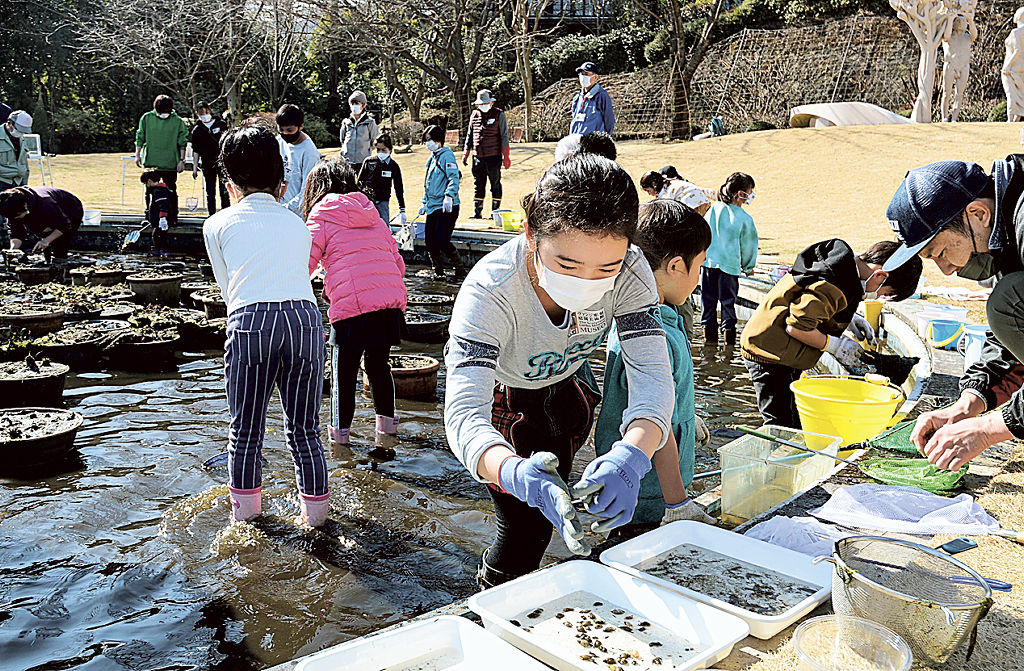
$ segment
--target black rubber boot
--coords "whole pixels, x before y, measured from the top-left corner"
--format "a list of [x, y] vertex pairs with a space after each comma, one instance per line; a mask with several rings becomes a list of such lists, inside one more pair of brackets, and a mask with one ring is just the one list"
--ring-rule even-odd
[[482, 555], [475, 578], [481, 590], [491, 588], [510, 581], [518, 577], [498, 570], [487, 564]]
[[429, 253], [433, 270], [433, 279], [438, 280], [445, 280], [445, 273], [443, 256], [439, 253], [434, 253]]
[[492, 199], [492, 206], [491, 213], [493, 218], [494, 212], [501, 209], [501, 199]]
[[725, 346], [734, 346], [736, 343], [737, 334], [735, 328], [730, 330], [724, 330], [724, 340]]
[[718, 333], [717, 329], [713, 329], [706, 327], [704, 329], [704, 339], [706, 344], [711, 345], [718, 345]]
[[466, 277], [468, 271], [460, 255], [456, 252], [447, 252], [447, 256], [454, 271], [454, 278], [456, 281], [460, 281]]
[[482, 213], [484, 205], [484, 201], [479, 199], [474, 201], [474, 212], [473, 219], [483, 219]]

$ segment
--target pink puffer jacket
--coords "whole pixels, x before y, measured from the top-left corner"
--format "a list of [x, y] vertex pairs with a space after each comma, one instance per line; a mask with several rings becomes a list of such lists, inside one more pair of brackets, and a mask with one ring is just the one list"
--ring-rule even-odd
[[312, 209], [307, 223], [312, 239], [309, 269], [311, 276], [319, 265], [325, 269], [324, 296], [330, 303], [327, 316], [333, 322], [388, 308], [406, 309], [407, 295], [403, 280], [405, 265], [389, 227], [380, 217], [374, 206], [363, 193], [344, 194], [329, 194]]

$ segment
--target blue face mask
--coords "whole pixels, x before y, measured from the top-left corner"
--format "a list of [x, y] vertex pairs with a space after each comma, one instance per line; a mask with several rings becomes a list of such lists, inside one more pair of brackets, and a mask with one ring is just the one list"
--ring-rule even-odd
[[376, 156], [380, 161], [385, 162], [387, 161], [390, 155], [389, 153], [383, 152], [377, 152]]
[[431, 152], [435, 152], [441, 147], [438, 143], [432, 140], [428, 140], [425, 144], [426, 148]]

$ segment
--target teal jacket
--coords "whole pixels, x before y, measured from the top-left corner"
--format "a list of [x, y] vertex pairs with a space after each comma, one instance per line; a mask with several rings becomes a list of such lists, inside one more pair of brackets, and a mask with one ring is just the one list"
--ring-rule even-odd
[[174, 112], [166, 119], [160, 119], [154, 110], [150, 110], [140, 118], [135, 140], [135, 144], [142, 148], [142, 159], [144, 167], [167, 171], [175, 171], [181, 155], [188, 142], [189, 134], [184, 121]]
[[422, 202], [426, 215], [441, 209], [444, 197], [451, 196], [453, 201], [453, 206], [459, 206], [459, 192], [461, 175], [455, 155], [449, 147], [445, 146], [430, 155], [427, 161], [424, 194]]
[[[689, 485], [693, 480], [695, 457], [695, 407], [694, 374], [690, 345], [684, 330], [682, 318], [674, 307], [662, 304], [660, 308], [660, 316], [665, 330], [676, 393], [671, 425], [679, 448], [679, 466], [684, 484]], [[595, 430], [595, 447], [598, 455], [607, 453], [614, 442], [621, 439], [620, 428], [623, 414], [628, 405], [628, 393], [625, 364], [621, 355], [621, 347], [617, 331], [613, 325], [607, 341], [607, 356], [602, 404]], [[665, 504], [656, 472], [654, 468], [642, 479], [637, 509], [632, 520], [633, 524], [659, 523], [664, 515]]]
[[712, 232], [712, 242], [707, 252], [704, 268], [717, 268], [730, 275], [738, 276], [752, 271], [756, 264], [758, 249], [758, 234], [752, 218], [742, 207], [715, 201], [705, 215]]
[[20, 150], [16, 150], [13, 142], [6, 129], [0, 126], [0, 182], [21, 186], [27, 184], [29, 175], [28, 156], [28, 150], [27, 145], [21, 137]]

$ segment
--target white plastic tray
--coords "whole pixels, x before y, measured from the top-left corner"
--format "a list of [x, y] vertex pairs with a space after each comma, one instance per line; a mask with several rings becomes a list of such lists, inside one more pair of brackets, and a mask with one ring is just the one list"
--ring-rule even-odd
[[545, 666], [462, 617], [442, 616], [408, 625], [387, 633], [367, 636], [327, 649], [303, 660], [296, 667], [296, 671], [471, 671], [485, 668], [489, 671], [547, 671]]
[[[600, 559], [602, 563], [656, 585], [687, 596], [742, 618], [749, 625], [751, 635], [761, 639], [769, 639], [801, 618], [831, 596], [832, 568], [830, 564], [814, 565], [810, 556], [706, 524], [690, 521], [677, 521], [623, 543], [602, 553]], [[748, 563], [775, 571], [820, 588], [817, 592], [785, 612], [774, 616], [767, 616], [745, 610], [712, 597], [640, 571], [636, 566], [647, 560], [669, 551], [683, 544], [695, 545]]]
[[[645, 620], [670, 630], [676, 635], [699, 643], [705, 650], [682, 665], [673, 667], [669, 664], [653, 668], [678, 671], [707, 668], [728, 656], [736, 643], [748, 635], [749, 627], [737, 617], [591, 561], [575, 560], [533, 573], [475, 595], [469, 599], [469, 607], [482, 617], [485, 628], [541, 661], [561, 671], [606, 671], [608, 667], [599, 657], [597, 662], [582, 661], [577, 647], [551, 645], [547, 640], [512, 624], [510, 620], [535, 607], [540, 607], [577, 592], [587, 592], [606, 605], [632, 613], [638, 621]], [[666, 657], [674, 652], [667, 646], [664, 650]]]

